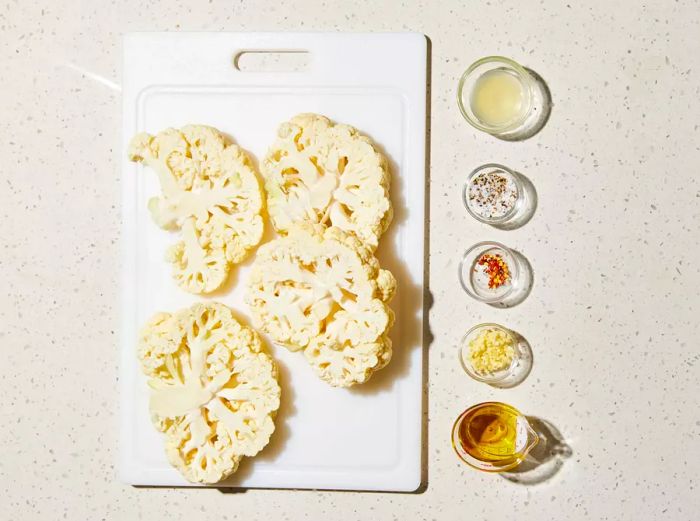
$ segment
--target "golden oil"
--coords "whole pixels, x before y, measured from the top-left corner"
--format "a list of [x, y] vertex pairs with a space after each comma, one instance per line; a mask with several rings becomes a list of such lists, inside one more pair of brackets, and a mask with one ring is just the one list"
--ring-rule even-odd
[[537, 442], [537, 436], [529, 425], [525, 416], [512, 406], [498, 402], [486, 402], [472, 407], [463, 413], [453, 427], [453, 445], [459, 456], [467, 463], [482, 470], [498, 472], [512, 468], [518, 465]]

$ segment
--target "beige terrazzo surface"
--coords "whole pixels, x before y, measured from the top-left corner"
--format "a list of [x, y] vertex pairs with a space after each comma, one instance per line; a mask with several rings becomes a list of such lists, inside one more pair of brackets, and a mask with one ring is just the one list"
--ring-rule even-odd
[[[300, 2], [8, 2], [0, 12], [0, 215], [3, 221], [0, 236], [0, 343], [4, 357], [0, 378], [0, 448], [0, 520], [387, 519], [510, 519], [531, 520], [692, 520], [698, 516], [700, 459], [700, 271], [696, 262], [700, 248], [700, 65], [700, 2], [632, 2], [425, 2]], [[258, 491], [224, 494], [216, 490], [135, 489], [115, 481], [117, 364], [119, 213], [117, 147], [120, 124], [120, 34], [136, 30], [408, 30], [426, 33], [432, 40], [432, 86], [430, 288], [434, 301], [430, 315], [428, 485], [421, 494]], [[573, 452], [551, 479], [530, 487], [473, 471], [460, 464], [449, 445], [450, 424], [464, 407], [490, 398], [506, 401], [555, 425]], [[506, 54], [539, 72], [549, 84], [556, 105], [547, 126], [537, 137], [523, 143], [505, 143], [475, 132], [460, 118], [455, 101], [456, 80], [470, 61], [487, 54]], [[528, 300], [512, 310], [492, 309], [469, 300], [456, 283], [457, 257], [473, 242], [489, 239], [500, 240], [527, 255], [535, 270], [535, 286]], [[468, 218], [458, 193], [466, 172], [486, 161], [500, 161], [530, 176], [539, 194], [539, 208], [531, 223], [514, 232], [495, 231]], [[534, 348], [535, 364], [527, 381], [512, 390], [494, 390], [466, 379], [457, 362], [454, 348], [463, 331], [481, 321], [498, 321], [524, 334]]]

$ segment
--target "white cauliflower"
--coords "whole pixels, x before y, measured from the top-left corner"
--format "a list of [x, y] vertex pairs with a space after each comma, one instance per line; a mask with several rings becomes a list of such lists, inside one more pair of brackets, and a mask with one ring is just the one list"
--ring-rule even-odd
[[144, 133], [138, 134], [132, 139], [128, 153], [130, 160], [144, 163], [157, 172], [163, 196], [151, 198], [148, 206], [153, 219], [160, 227], [170, 230], [182, 229], [182, 239], [168, 250], [166, 258], [173, 266], [173, 276], [180, 287], [192, 293], [208, 293], [220, 287], [226, 279], [232, 264], [240, 263], [261, 240], [263, 233], [262, 207], [263, 199], [261, 188], [249, 158], [237, 145], [228, 143], [220, 132], [210, 127], [194, 125], [188, 125], [179, 130], [170, 128], [154, 136]]
[[268, 198], [268, 210], [275, 228], [285, 234], [294, 223], [303, 222], [333, 226], [354, 234], [372, 248], [376, 248], [380, 235], [387, 229], [392, 217], [392, 209], [389, 197], [389, 173], [386, 158], [376, 150], [370, 139], [352, 127], [340, 124], [335, 125], [326, 117], [315, 114], [300, 114], [279, 126], [276, 140], [270, 148], [261, 166]]
[[307, 359], [320, 377], [331, 385], [345, 387], [366, 381], [374, 371], [385, 366], [391, 358], [391, 343], [388, 332], [393, 322], [393, 313], [387, 305], [396, 290], [396, 281], [389, 271], [380, 269], [378, 261], [367, 247], [356, 237], [337, 228], [306, 224], [290, 227], [288, 235], [261, 246], [256, 257], [248, 283], [246, 298], [256, 326], [269, 334], [277, 342], [292, 350], [303, 350]]
[[280, 388], [277, 381], [277, 369], [271, 358], [264, 351], [258, 333], [237, 322], [229, 308], [219, 303], [199, 303], [173, 314], [158, 313], [144, 326], [139, 339], [138, 356], [151, 388], [150, 410], [154, 425], [165, 435], [166, 453], [170, 462], [190, 481], [196, 483], [215, 483], [236, 472], [241, 456], [254, 456], [267, 444], [274, 429], [273, 419], [280, 402]]

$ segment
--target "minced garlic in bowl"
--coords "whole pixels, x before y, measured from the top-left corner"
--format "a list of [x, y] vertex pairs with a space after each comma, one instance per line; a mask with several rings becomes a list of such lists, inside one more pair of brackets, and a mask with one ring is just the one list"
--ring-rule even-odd
[[485, 374], [491, 374], [509, 367], [514, 357], [514, 342], [512, 336], [508, 333], [502, 330], [494, 329], [484, 329], [474, 338], [469, 341], [469, 355], [471, 363], [478, 373]]
[[489, 383], [494, 383], [508, 377], [510, 369], [517, 354], [517, 342], [513, 333], [507, 329], [496, 324], [482, 324], [471, 329], [463, 339], [460, 354], [462, 364], [466, 372], [475, 379]]

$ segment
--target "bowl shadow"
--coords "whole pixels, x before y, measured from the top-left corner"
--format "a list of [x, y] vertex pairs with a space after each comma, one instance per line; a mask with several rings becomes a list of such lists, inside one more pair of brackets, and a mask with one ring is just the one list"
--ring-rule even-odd
[[513, 142], [518, 141], [523, 141], [535, 136], [546, 126], [551, 116], [553, 105], [551, 92], [547, 84], [539, 74], [528, 67], [523, 68], [534, 78], [537, 88], [536, 96], [540, 98], [541, 102], [542, 112], [538, 116], [533, 126], [519, 133], [508, 136], [497, 136], [500, 140]]
[[571, 447], [566, 443], [562, 435], [556, 427], [548, 421], [541, 418], [528, 416], [527, 421], [539, 437], [539, 442], [519, 465], [514, 469], [500, 474], [501, 477], [511, 482], [523, 485], [536, 485], [549, 480], [561, 470], [565, 460], [573, 454]]
[[520, 350], [521, 350], [521, 356], [517, 367], [512, 376], [503, 382], [490, 384], [493, 387], [504, 389], [514, 388], [524, 382], [531, 372], [534, 362], [534, 356], [529, 342], [519, 333], [514, 331], [513, 334]]
[[531, 264], [527, 258], [517, 250], [511, 250], [513, 255], [521, 265], [523, 279], [516, 291], [505, 300], [501, 302], [489, 303], [490, 306], [498, 308], [512, 308], [517, 306], [524, 302], [530, 294], [534, 285], [534, 273]]
[[511, 221], [504, 224], [494, 224], [493, 226], [498, 229], [505, 230], [512, 230], [520, 228], [529, 222], [535, 214], [538, 204], [538, 196], [534, 185], [528, 177], [519, 172], [514, 172], [516, 176], [518, 176], [522, 184], [526, 199], [526, 205], [522, 212], [519, 212], [519, 215]]

